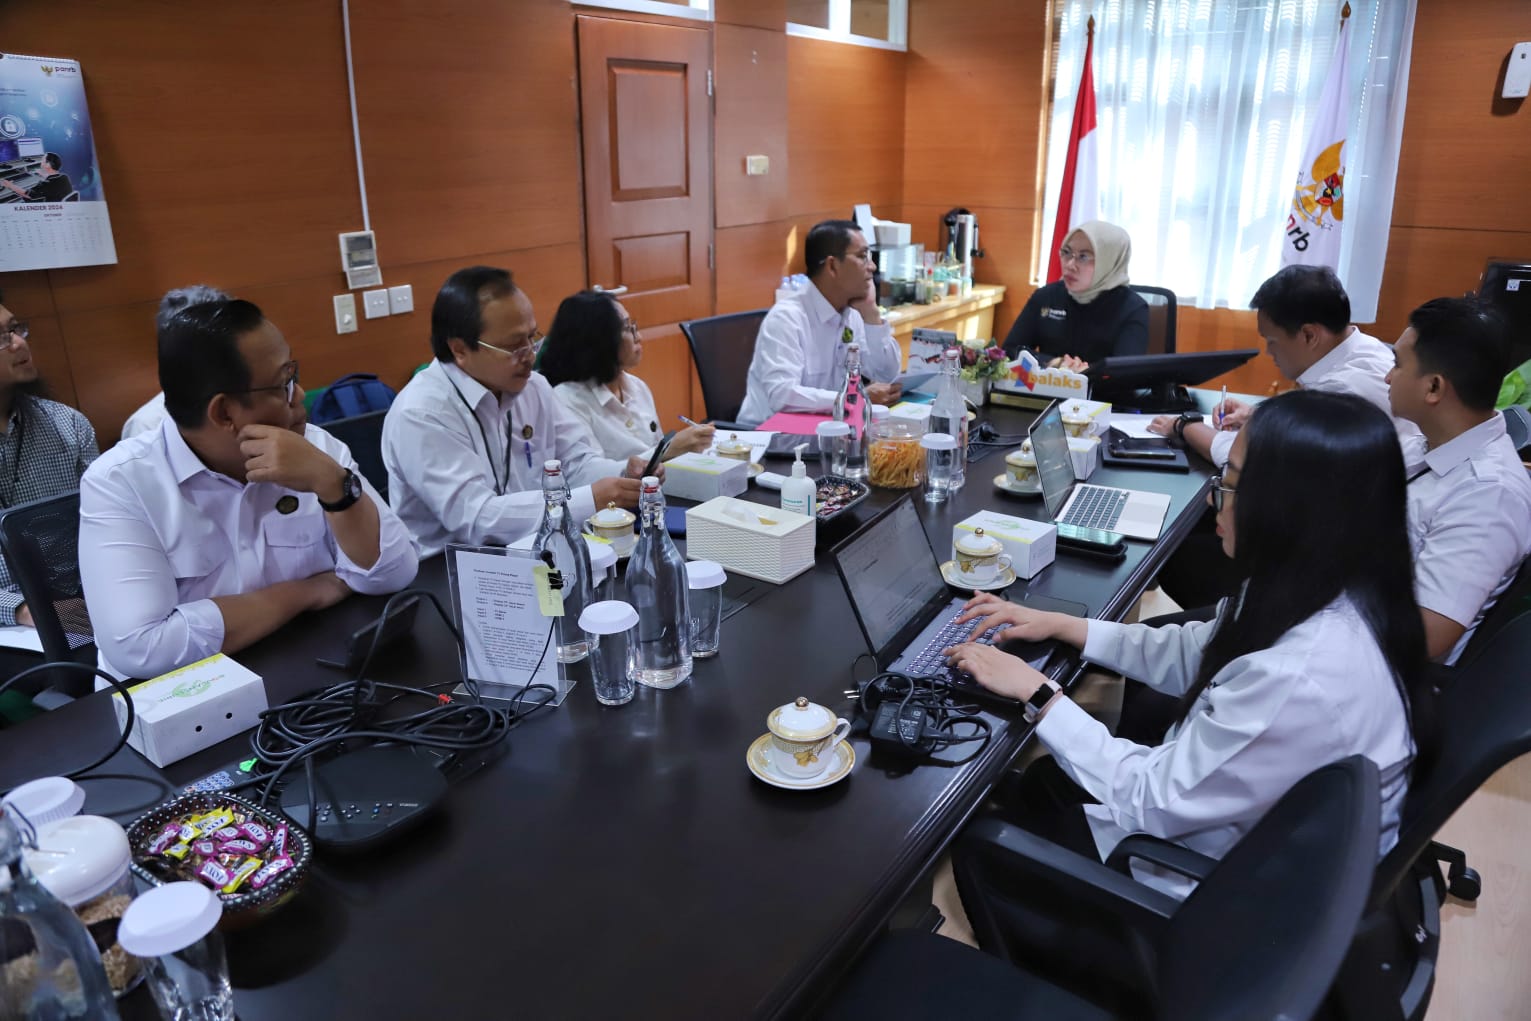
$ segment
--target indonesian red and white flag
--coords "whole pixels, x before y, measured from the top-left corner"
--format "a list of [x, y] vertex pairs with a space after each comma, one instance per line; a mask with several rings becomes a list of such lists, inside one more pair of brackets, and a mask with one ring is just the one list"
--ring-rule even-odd
[[1079, 88], [1076, 98], [1062, 181], [1057, 204], [1046, 278], [1050, 282], [1061, 279], [1061, 265], [1058, 253], [1072, 229], [1082, 223], [1099, 219], [1098, 160], [1098, 138], [1092, 66], [1093, 36], [1092, 31], [1088, 39]]
[[1309, 134], [1298, 170], [1282, 241], [1282, 265], [1321, 265], [1338, 269], [1344, 209], [1345, 145], [1350, 107], [1348, 69], [1349, 19], [1342, 23], [1335, 57], [1326, 79], [1313, 127]]

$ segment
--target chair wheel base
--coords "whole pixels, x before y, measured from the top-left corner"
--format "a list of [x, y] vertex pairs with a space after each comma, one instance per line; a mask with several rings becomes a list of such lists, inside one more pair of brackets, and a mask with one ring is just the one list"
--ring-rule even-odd
[[1476, 901], [1480, 895], [1482, 887], [1480, 874], [1472, 867], [1464, 867], [1459, 875], [1451, 877], [1448, 884], [1448, 893], [1453, 897], [1470, 903]]

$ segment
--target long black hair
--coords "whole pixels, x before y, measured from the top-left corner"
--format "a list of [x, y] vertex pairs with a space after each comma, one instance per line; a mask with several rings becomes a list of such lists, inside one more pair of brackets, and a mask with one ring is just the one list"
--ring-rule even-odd
[[1189, 712], [1214, 675], [1237, 657], [1273, 646], [1282, 635], [1344, 595], [1352, 602], [1391, 668], [1417, 747], [1416, 763], [1425, 759], [1432, 745], [1423, 625], [1413, 594], [1412, 555], [1406, 520], [1405, 468], [1397, 435], [1388, 416], [1358, 396], [1296, 390], [1259, 404], [1244, 429], [1247, 445], [1237, 481], [1234, 513], [1235, 561], [1248, 579], [1241, 595], [1227, 601], [1203, 655], [1197, 679], [1182, 701], [1182, 715]]
[[620, 358], [623, 330], [623, 320], [614, 298], [603, 292], [585, 290], [565, 298], [559, 306], [543, 346], [539, 370], [550, 384], [591, 381], [602, 385], [612, 383], [621, 372]]

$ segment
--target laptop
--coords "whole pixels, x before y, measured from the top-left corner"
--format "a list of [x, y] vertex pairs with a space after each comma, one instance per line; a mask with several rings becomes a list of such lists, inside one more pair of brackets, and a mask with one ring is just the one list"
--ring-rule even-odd
[[1128, 537], [1152, 541], [1159, 537], [1171, 500], [1169, 495], [1079, 483], [1075, 476], [1059, 402], [1055, 401], [1033, 422], [1029, 432], [1047, 513], [1058, 524], [1116, 532]]
[[[832, 554], [859, 624], [880, 671], [896, 671], [909, 675], [944, 679], [966, 695], [978, 695], [1014, 704], [982, 687], [968, 675], [948, 668], [941, 651], [964, 640], [973, 623], [955, 624], [967, 597], [954, 597], [940, 573], [939, 563], [909, 493], [904, 494], [852, 537], [834, 548]], [[1029, 643], [1023, 659], [1039, 670], [1043, 668], [1055, 644]], [[976, 640], [993, 645], [1000, 630], [991, 629]]]

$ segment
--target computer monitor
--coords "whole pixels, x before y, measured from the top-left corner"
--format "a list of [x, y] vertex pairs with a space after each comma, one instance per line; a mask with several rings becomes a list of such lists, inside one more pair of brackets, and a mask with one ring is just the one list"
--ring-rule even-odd
[[1531, 260], [1495, 259], [1489, 260], [1480, 282], [1479, 296], [1495, 306], [1505, 321], [1512, 350], [1512, 367], [1531, 358]]
[[1172, 411], [1193, 409], [1196, 403], [1184, 392], [1184, 386], [1200, 384], [1239, 367], [1260, 353], [1258, 349], [1227, 350], [1110, 357], [1090, 365], [1085, 374], [1092, 380], [1092, 397], [1147, 411]]
[[46, 149], [41, 138], [37, 137], [24, 137], [16, 140], [21, 158], [32, 158], [43, 157], [46, 153]]
[[0, 138], [0, 163], [12, 162], [21, 158], [21, 154], [17, 140], [11, 139]]

